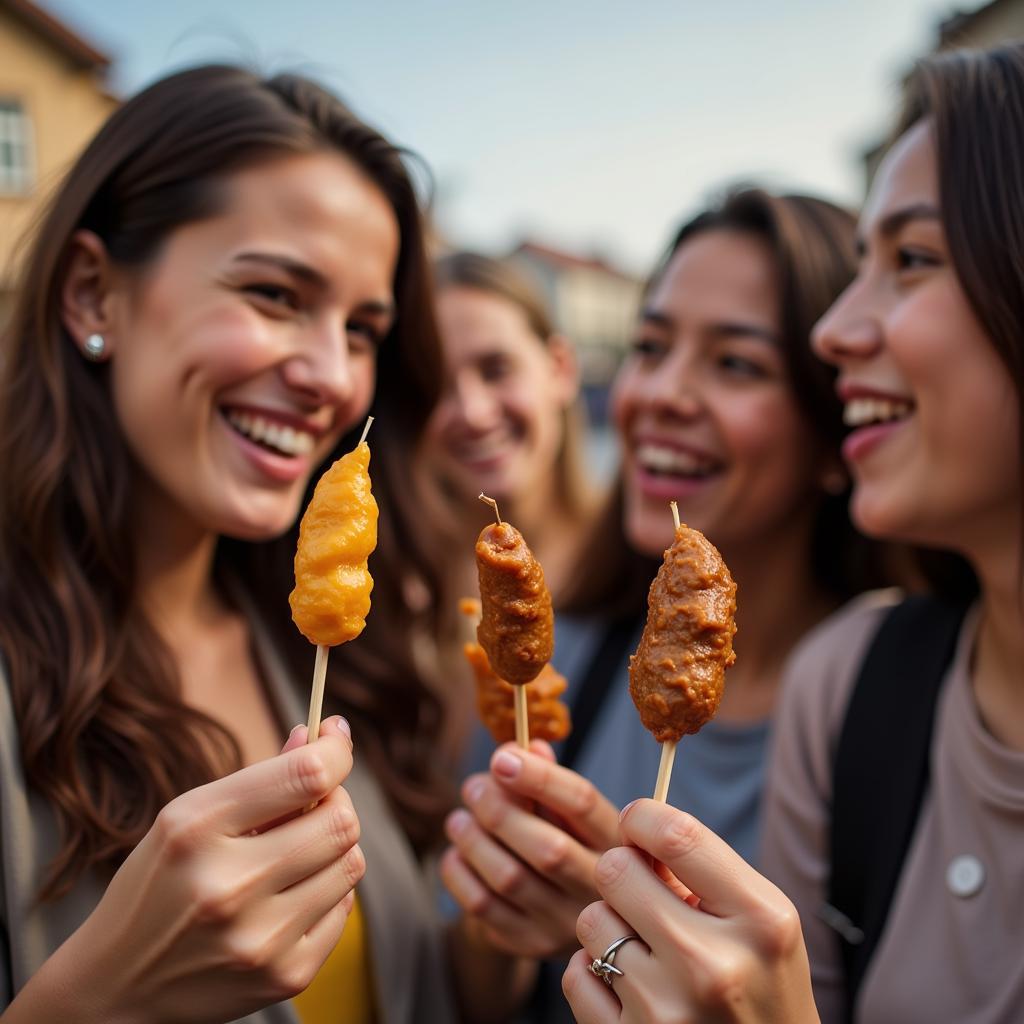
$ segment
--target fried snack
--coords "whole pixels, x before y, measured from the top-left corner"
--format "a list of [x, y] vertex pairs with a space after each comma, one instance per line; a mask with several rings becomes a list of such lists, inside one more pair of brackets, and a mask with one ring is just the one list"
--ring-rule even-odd
[[289, 598], [293, 621], [312, 644], [334, 646], [353, 639], [362, 632], [369, 609], [373, 581], [368, 569], [368, 558], [376, 546], [378, 509], [372, 493], [368, 469], [370, 457], [370, 447], [363, 441], [333, 464], [320, 478], [301, 522], [295, 561], [296, 585]]
[[636, 653], [629, 659], [630, 692], [644, 725], [659, 742], [677, 741], [684, 735], [696, 732], [714, 716], [722, 696], [725, 670], [735, 662], [732, 643], [735, 632], [736, 586], [718, 550], [698, 531], [680, 525], [649, 592], [647, 622]]
[[553, 653], [553, 616], [551, 599], [542, 570], [519, 531], [506, 522], [487, 525], [481, 532], [475, 548], [481, 594], [482, 618], [477, 630], [478, 640], [498, 676], [512, 685], [525, 684], [536, 678]]
[[[465, 643], [463, 652], [473, 671], [476, 682], [478, 710], [482, 721], [498, 744], [516, 739], [513, 686], [502, 679], [493, 671], [485, 651], [478, 643]], [[565, 678], [548, 664], [526, 688], [530, 737], [555, 742], [566, 738], [571, 730], [569, 710], [558, 698], [568, 688]]]

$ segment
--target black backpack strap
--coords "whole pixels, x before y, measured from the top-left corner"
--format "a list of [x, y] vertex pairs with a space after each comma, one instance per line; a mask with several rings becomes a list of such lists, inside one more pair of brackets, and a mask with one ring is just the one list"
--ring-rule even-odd
[[587, 665], [582, 681], [571, 706], [572, 731], [560, 751], [559, 763], [566, 767], [573, 767], [604, 701], [605, 696], [627, 652], [631, 640], [639, 628], [641, 618], [630, 616], [612, 622], [596, 647]]
[[852, 1021], [858, 993], [868, 965], [883, 930], [928, 784], [930, 747], [938, 695], [954, 652], [966, 607], [919, 595], [908, 598], [887, 613], [863, 661], [845, 716], [834, 762], [831, 832], [831, 871], [827, 901], [821, 916], [839, 933], [846, 984], [846, 1020]]

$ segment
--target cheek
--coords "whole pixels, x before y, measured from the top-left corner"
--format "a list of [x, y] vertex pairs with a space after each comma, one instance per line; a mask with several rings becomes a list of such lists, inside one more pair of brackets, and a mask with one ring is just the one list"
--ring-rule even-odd
[[611, 419], [618, 433], [624, 437], [633, 414], [637, 403], [637, 384], [635, 375], [630, 369], [622, 369], [614, 381], [610, 396], [609, 409]]

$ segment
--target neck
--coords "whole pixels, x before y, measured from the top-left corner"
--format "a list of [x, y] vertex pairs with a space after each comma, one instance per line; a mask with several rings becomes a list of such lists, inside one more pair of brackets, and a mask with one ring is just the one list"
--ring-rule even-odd
[[137, 489], [135, 550], [137, 569], [137, 592], [139, 600], [157, 631], [172, 645], [216, 614], [221, 607], [212, 580], [212, 565], [218, 536], [199, 527], [176, 509], [171, 508], [168, 501], [141, 487]]
[[722, 552], [737, 584], [737, 664], [728, 672], [721, 717], [742, 719], [765, 717], [771, 713], [783, 665], [796, 644], [806, 632], [834, 610], [837, 601], [823, 590], [811, 573], [807, 533], [790, 530], [766, 543], [763, 539], [751, 547], [735, 546]]
[[1020, 667], [1024, 662], [1024, 581], [1021, 576], [1022, 547], [1018, 523], [1014, 523], [999, 537], [992, 536], [992, 542], [974, 553], [971, 559], [980, 581], [982, 609], [972, 668], [972, 684], [979, 710], [989, 730], [999, 739], [1015, 750], [1024, 750], [1024, 691]]

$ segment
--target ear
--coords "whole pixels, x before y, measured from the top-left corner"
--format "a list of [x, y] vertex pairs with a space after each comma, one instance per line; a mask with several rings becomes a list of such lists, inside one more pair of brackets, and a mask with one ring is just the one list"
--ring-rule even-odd
[[112, 336], [113, 318], [113, 269], [103, 241], [93, 232], [81, 229], [73, 235], [70, 242], [66, 268], [61, 286], [60, 301], [61, 320], [79, 349], [84, 353], [86, 340], [94, 334], [102, 335], [106, 343], [106, 354], [112, 351], [114, 340]]
[[553, 365], [556, 391], [563, 405], [568, 407], [578, 395], [580, 384], [579, 366], [574, 348], [568, 338], [561, 334], [550, 335], [547, 341], [548, 354]]

